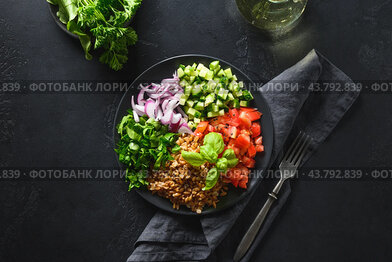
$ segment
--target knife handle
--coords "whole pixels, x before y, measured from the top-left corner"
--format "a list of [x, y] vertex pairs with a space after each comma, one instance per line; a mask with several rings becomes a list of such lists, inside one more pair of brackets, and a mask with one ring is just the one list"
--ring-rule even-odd
[[235, 253], [234, 258], [234, 262], [238, 262], [246, 253], [253, 242], [259, 231], [261, 226], [266, 218], [271, 207], [275, 200], [277, 200], [277, 195], [273, 192], [268, 194], [270, 195], [269, 196], [266, 202], [263, 207], [258, 214], [256, 218], [242, 239]]

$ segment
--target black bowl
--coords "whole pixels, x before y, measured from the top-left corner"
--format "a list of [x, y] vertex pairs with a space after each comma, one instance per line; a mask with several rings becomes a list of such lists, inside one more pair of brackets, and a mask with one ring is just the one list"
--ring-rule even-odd
[[[233, 73], [238, 79], [248, 83], [252, 83], [250, 79], [236, 67], [222, 60], [210, 56], [190, 54], [173, 57], [162, 61], [154, 65], [142, 73], [132, 84], [130, 89], [123, 96], [117, 109], [114, 126], [118, 124], [131, 106], [130, 99], [132, 95], [137, 95], [139, 90], [138, 87], [141, 83], [149, 83], [154, 82], [158, 83], [165, 78], [171, 77], [180, 64], [186, 65], [196, 63], [202, 63], [208, 65], [211, 61], [218, 60], [223, 68], [231, 67]], [[251, 176], [248, 183], [248, 187], [246, 190], [238, 188], [230, 187], [227, 195], [220, 198], [216, 208], [207, 207], [202, 211], [201, 215], [211, 214], [223, 210], [232, 206], [255, 190], [259, 184], [261, 180], [260, 176], [264, 173], [268, 166], [272, 150], [273, 142], [273, 125], [270, 111], [267, 103], [259, 92], [253, 92], [254, 98], [251, 107], [257, 107], [263, 114], [261, 121], [263, 141], [265, 152], [256, 154], [256, 165], [255, 169], [259, 171], [257, 176]], [[146, 200], [159, 208], [169, 212], [185, 215], [200, 215], [181, 205], [180, 210], [173, 209], [171, 202], [169, 200], [153, 194], [145, 188], [143, 189], [137, 189], [137, 192]], [[114, 137], [114, 145], [118, 143], [119, 137], [115, 126], [113, 131]], [[122, 168], [125, 166], [119, 163]]]
[[78, 37], [78, 35], [74, 34], [67, 30], [67, 25], [62, 23], [59, 19], [57, 15], [59, 8], [57, 5], [53, 5], [49, 3], [48, 2], [50, 12], [56, 24], [66, 33], [70, 36], [77, 39]]

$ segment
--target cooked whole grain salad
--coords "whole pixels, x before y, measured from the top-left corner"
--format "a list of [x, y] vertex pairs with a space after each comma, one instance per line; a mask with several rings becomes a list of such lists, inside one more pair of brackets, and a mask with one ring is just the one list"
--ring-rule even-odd
[[207, 68], [204, 64], [180, 66], [173, 78], [165, 79], [159, 84], [152, 84], [148, 86], [141, 86], [139, 94], [131, 99], [132, 107], [117, 126], [120, 139], [115, 150], [119, 156], [119, 161], [126, 166], [126, 178], [129, 183], [129, 189], [145, 187], [152, 193], [171, 200], [174, 209], [179, 209], [182, 204], [200, 215], [204, 207], [216, 207], [220, 198], [228, 193], [231, 186], [247, 189], [249, 169], [255, 167], [255, 153], [264, 151], [261, 134], [260, 118], [263, 114], [248, 106], [253, 97], [243, 86], [232, 73], [230, 68], [222, 69], [218, 61], [214, 61]]
[[[223, 182], [223, 177], [220, 177], [214, 187], [209, 190], [202, 190], [205, 186], [205, 180], [209, 170], [214, 166], [207, 162], [198, 167], [195, 167], [186, 162], [180, 152], [171, 154], [174, 159], [167, 162], [164, 168], [157, 172], [152, 172], [150, 176], [147, 178], [149, 190], [161, 196], [169, 199], [173, 204], [173, 208], [177, 209], [183, 204], [195, 212], [200, 213], [205, 205], [216, 207], [219, 196], [223, 196], [227, 194], [228, 187], [227, 183]], [[186, 150], [199, 153], [200, 151], [201, 141], [198, 136], [186, 134], [182, 134], [177, 141], [182, 150]]]

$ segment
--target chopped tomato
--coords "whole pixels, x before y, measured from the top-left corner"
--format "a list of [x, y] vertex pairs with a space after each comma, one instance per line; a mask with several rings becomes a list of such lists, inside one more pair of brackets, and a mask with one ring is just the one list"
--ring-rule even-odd
[[215, 130], [214, 126], [210, 125], [208, 125], [207, 130], [210, 134], [210, 132], [215, 132]]
[[246, 156], [245, 155], [242, 159], [242, 163], [247, 167], [249, 168], [253, 168], [255, 165], [255, 160]]
[[[248, 178], [250, 170], [249, 169], [254, 167], [256, 162], [254, 158], [257, 152], [261, 152], [265, 150], [262, 144], [261, 129], [261, 124], [257, 121], [262, 115], [257, 109], [248, 107], [242, 107], [239, 109], [229, 109], [229, 111], [223, 115], [209, 120], [209, 125], [204, 127], [205, 124], [199, 123], [203, 126], [198, 126], [197, 131], [203, 135], [210, 132], [217, 132], [222, 136], [225, 145], [224, 150], [228, 149], [232, 149], [240, 162], [236, 167], [229, 169], [227, 173], [224, 176], [224, 181], [232, 183], [236, 187], [247, 188]], [[218, 156], [221, 157], [223, 153]]]
[[247, 188], [248, 176], [243, 176], [241, 180], [239, 181], [238, 186], [241, 188], [247, 189], [245, 188]]
[[250, 145], [250, 139], [249, 135], [244, 134], [240, 134], [237, 138], [235, 144], [235, 145], [241, 149], [248, 149], [248, 148]]
[[239, 117], [240, 123], [241, 128], [248, 129], [251, 127], [251, 121], [249, 117], [246, 112], [241, 112]]
[[250, 112], [257, 111], [257, 109], [255, 108], [246, 107], [242, 107], [239, 109], [243, 112]]
[[204, 122], [200, 122], [197, 127], [194, 133], [195, 135], [200, 137], [203, 136], [203, 135], [205, 131], [209, 125], [210, 124], [206, 121], [202, 121]]
[[261, 118], [262, 115], [263, 114], [257, 111], [252, 111], [254, 112], [247, 112], [245, 113], [248, 117], [250, 120], [251, 121], [255, 121]]
[[229, 109], [229, 114], [230, 118], [234, 119], [239, 117], [239, 113], [237, 109]]
[[256, 149], [254, 145], [252, 144], [251, 143], [248, 149], [248, 156], [251, 158], [255, 157], [256, 153]]
[[255, 144], [258, 145], [262, 145], [262, 136], [258, 137], [255, 139]]
[[240, 149], [234, 146], [234, 145], [230, 145], [226, 148], [230, 148], [233, 149], [234, 152], [236, 156], [239, 156], [240, 154]]
[[231, 138], [237, 138], [237, 137], [239, 133], [239, 129], [236, 128], [238, 127], [232, 126], [230, 127], [229, 128], [229, 133]]
[[250, 131], [246, 129], [241, 129], [240, 133], [243, 134], [250, 135]]
[[262, 145], [257, 145], [255, 146], [256, 152], [263, 152], [264, 150], [264, 146]]
[[254, 137], [258, 137], [261, 133], [261, 128], [260, 123], [256, 122], [253, 122], [251, 126], [251, 131], [253, 139]]
[[238, 184], [242, 177], [242, 170], [237, 168], [232, 168], [226, 173], [226, 177], [230, 179], [231, 183], [236, 187], [238, 186]]

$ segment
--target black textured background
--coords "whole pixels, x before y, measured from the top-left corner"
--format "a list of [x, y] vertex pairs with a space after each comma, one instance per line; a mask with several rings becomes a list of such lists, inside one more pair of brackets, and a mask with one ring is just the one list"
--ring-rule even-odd
[[[303, 57], [313, 48], [317, 49], [355, 80], [378, 79], [392, 79], [392, 0], [311, 0], [302, 21], [292, 34], [281, 40], [270, 40], [256, 29], [251, 27], [240, 17], [233, 0], [195, 0], [191, 1], [167, 0], [145, 0], [133, 23], [140, 39], [136, 47], [132, 48], [128, 65], [120, 72], [114, 72], [95, 60], [91, 62], [85, 60], [79, 43], [60, 30], [53, 21], [45, 1], [12, 0], [0, 2], [0, 79], [39, 80], [132, 80], [149, 66], [165, 58], [186, 53], [198, 53], [219, 57], [234, 64], [255, 80], [268, 80]], [[133, 248], [133, 244], [156, 209], [145, 202], [134, 192], [128, 192], [124, 182], [0, 182], [0, 261], [74, 261], [125, 261]], [[322, 181], [298, 181], [293, 184], [293, 192], [288, 203], [254, 256], [255, 261], [392, 261], [392, 224], [391, 181]], [[116, 166], [111, 143], [112, 119], [121, 95], [12, 95], [0, 94], [0, 167], [103, 167]], [[308, 162], [307, 166], [392, 167], [391, 96], [363, 94], [316, 155]], [[251, 219], [246, 211], [216, 253], [211, 257], [211, 261], [228, 261]], [[254, 198], [249, 208], [259, 208], [265, 198]], [[273, 185], [269, 182], [265, 182], [265, 192]]]

